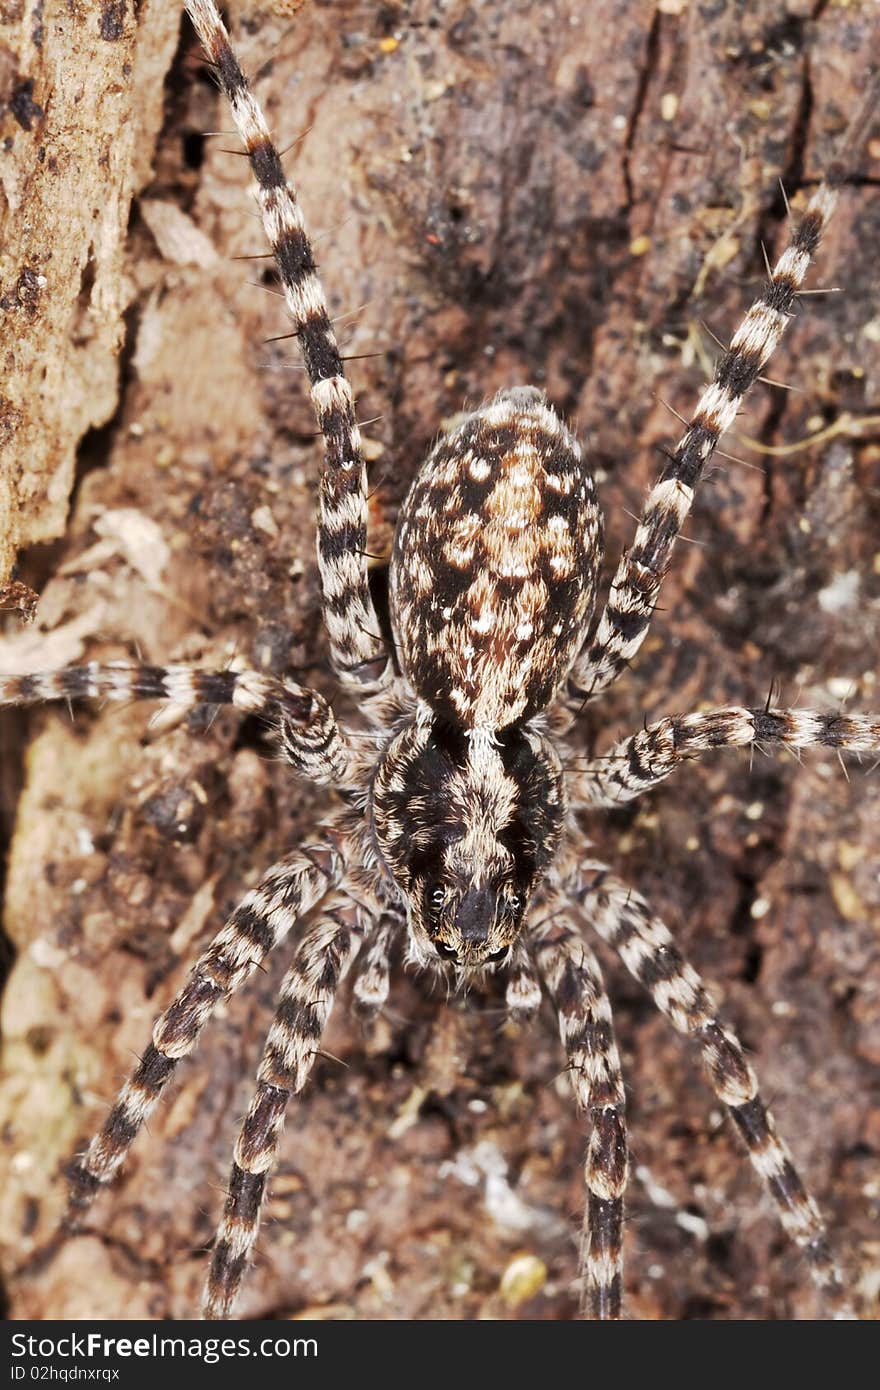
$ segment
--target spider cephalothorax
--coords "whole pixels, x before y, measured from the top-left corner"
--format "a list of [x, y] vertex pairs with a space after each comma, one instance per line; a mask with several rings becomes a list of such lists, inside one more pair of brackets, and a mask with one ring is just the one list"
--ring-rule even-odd
[[503, 961], [517, 938], [530, 897], [559, 845], [564, 815], [564, 790], [559, 760], [550, 742], [534, 729], [517, 724], [499, 732], [461, 729], [435, 716], [423, 705], [416, 718], [395, 737], [380, 762], [372, 789], [372, 816], [380, 854], [405, 901], [413, 956], [423, 965], [439, 957], [470, 970]]
[[[603, 537], [593, 482], [573, 436], [534, 388], [506, 390], [443, 434], [417, 476], [400, 515], [389, 574], [394, 655], [381, 635], [368, 581], [366, 468], [353, 402], [298, 204], [213, 0], [185, 3], [228, 98], [256, 180], [259, 205], [302, 353], [325, 450], [319, 495], [318, 560], [330, 657], [339, 680], [359, 695], [360, 725], [346, 728], [318, 693], [255, 671], [200, 672], [184, 666], [88, 666], [0, 679], [0, 703], [19, 704], [76, 697], [147, 698], [183, 705], [225, 704], [266, 717], [287, 764], [304, 778], [336, 787], [343, 800], [309, 839], [266, 870], [202, 953], [189, 978], [156, 1022], [151, 1040], [100, 1130], [71, 1171], [74, 1216], [114, 1176], [168, 1082], [212, 1015], [304, 918], [238, 1142], [206, 1287], [206, 1316], [225, 1317], [233, 1305], [254, 1240], [288, 1102], [308, 1078], [338, 987], [360, 954], [353, 1001], [375, 1012], [388, 998], [392, 945], [404, 929], [417, 965], [451, 965], [459, 983], [487, 968], [505, 972], [507, 1008], [520, 1018], [546, 997], [553, 1005], [578, 1106], [587, 1120], [586, 1207], [582, 1253], [584, 1308], [595, 1317], [621, 1316], [623, 1207], [628, 1171], [624, 1089], [608, 999], [587, 927], [608, 943], [674, 1026], [701, 1049], [712, 1088], [735, 1124], [788, 1233], [804, 1252], [815, 1281], [839, 1312], [846, 1312], [845, 1290], [821, 1219], [763, 1102], [751, 1066], [703, 982], [645, 900], [592, 855], [574, 813], [596, 814], [651, 791], [687, 759], [718, 747], [823, 747], [877, 755], [880, 720], [868, 716], [730, 707], [662, 718], [596, 756], [575, 759], [554, 731], [572, 728], [584, 703], [604, 692], [636, 655], [649, 627], [672, 551], [712, 452], [778, 343], [835, 201], [844, 161], [808, 199], [803, 215], [699, 399], [690, 424], [647, 495], [632, 548], [622, 556], [594, 630], [590, 630]], [[850, 144], [865, 134], [865, 115], [856, 119]]]

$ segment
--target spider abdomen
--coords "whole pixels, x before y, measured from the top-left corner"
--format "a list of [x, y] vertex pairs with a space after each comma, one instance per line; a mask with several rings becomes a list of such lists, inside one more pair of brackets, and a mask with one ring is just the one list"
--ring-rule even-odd
[[593, 481], [576, 440], [534, 388], [504, 391], [441, 438], [420, 470], [402, 508], [395, 538], [390, 577], [392, 617], [402, 668], [416, 691], [437, 713], [460, 727], [498, 730], [534, 715], [546, 706], [577, 655], [593, 605], [602, 547], [601, 519]]

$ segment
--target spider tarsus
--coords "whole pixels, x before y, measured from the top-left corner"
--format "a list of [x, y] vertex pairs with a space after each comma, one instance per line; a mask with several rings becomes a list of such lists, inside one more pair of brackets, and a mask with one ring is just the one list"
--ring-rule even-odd
[[65, 1171], [68, 1187], [68, 1202], [63, 1221], [64, 1227], [74, 1233], [80, 1229], [82, 1221], [103, 1185], [102, 1181], [87, 1169], [82, 1159], [75, 1159], [68, 1164]]

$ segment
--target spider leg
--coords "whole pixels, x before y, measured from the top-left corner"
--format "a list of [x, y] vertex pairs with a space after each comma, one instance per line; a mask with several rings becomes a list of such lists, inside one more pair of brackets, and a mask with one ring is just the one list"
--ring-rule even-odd
[[301, 942], [282, 983], [277, 1011], [270, 1029], [258, 1073], [258, 1084], [236, 1145], [224, 1211], [218, 1230], [204, 1292], [203, 1311], [207, 1319], [225, 1319], [230, 1315], [258, 1229], [267, 1180], [279, 1144], [288, 1101], [302, 1091], [310, 1073], [339, 985], [348, 971], [364, 939], [378, 919], [378, 906], [362, 907], [342, 890], [321, 911], [320, 917]]
[[390, 988], [391, 953], [403, 925], [399, 917], [385, 916], [373, 935], [361, 959], [352, 990], [352, 1000], [355, 1011], [366, 1021], [373, 1019], [381, 1012], [387, 1002]]
[[542, 998], [541, 987], [531, 955], [520, 938], [513, 948], [510, 964], [508, 968], [505, 1001], [508, 1014], [516, 1022], [526, 1022], [535, 1015], [540, 1006]]
[[527, 928], [543, 981], [557, 1009], [561, 1039], [569, 1059], [569, 1069], [577, 1103], [592, 1125], [585, 1163], [585, 1178], [588, 1194], [584, 1223], [581, 1260], [583, 1312], [596, 1319], [620, 1319], [621, 1313], [623, 1255], [622, 1250], [623, 1199], [628, 1175], [625, 1099], [619, 1057], [613, 1033], [611, 1008], [596, 957], [566, 916], [565, 899], [551, 898], [548, 915]]
[[344, 860], [331, 825], [324, 839], [303, 847], [289, 857], [276, 863], [244, 898], [196, 964], [190, 978], [154, 1026], [152, 1040], [84, 1156], [76, 1161], [71, 1170], [70, 1215], [74, 1216], [88, 1206], [102, 1185], [112, 1180], [143, 1125], [155, 1107], [179, 1060], [193, 1051], [202, 1030], [218, 1006], [241, 987], [274, 946], [284, 939], [299, 917], [310, 910], [342, 876]]
[[757, 1079], [734, 1032], [718, 1017], [717, 1006], [696, 971], [682, 955], [665, 925], [651, 911], [643, 898], [614, 876], [602, 864], [590, 863], [581, 868], [572, 884], [585, 914], [600, 936], [616, 949], [628, 970], [651, 994], [658, 1008], [679, 1032], [698, 1041], [712, 1088], [728, 1111], [746, 1145], [752, 1163], [776, 1205], [784, 1229], [805, 1255], [813, 1279], [837, 1317], [853, 1317], [845, 1295], [841, 1273], [830, 1251], [826, 1227], [817, 1206], [794, 1167], [788, 1147], [776, 1131], [774, 1119], [760, 1097]]
[[415, 709], [415, 702], [412, 689], [404, 677], [395, 677], [380, 690], [370, 694], [360, 703], [360, 711], [371, 727], [386, 731], [403, 718], [411, 716]]
[[794, 226], [787, 246], [771, 271], [764, 292], [750, 307], [716, 368], [713, 382], [704, 389], [689, 425], [647, 497], [631, 549], [623, 554], [611, 585], [609, 597], [593, 637], [576, 660], [568, 681], [569, 707], [572, 713], [613, 683], [637, 653], [647, 633], [663, 579], [669, 567], [673, 546], [689, 513], [697, 485], [722, 434], [731, 426], [750, 387], [759, 377], [781, 339], [797, 295], [836, 203], [836, 191], [826, 182], [813, 193], [799, 222]]
[[318, 560], [323, 592], [324, 614], [334, 666], [343, 681], [361, 690], [380, 687], [392, 671], [370, 594], [367, 573], [367, 488], [366, 473], [352, 391], [347, 380], [296, 194], [286, 179], [262, 113], [230, 44], [229, 36], [213, 0], [186, 0], [186, 8], [225, 92], [257, 184], [257, 195], [266, 235], [273, 253], [311, 386], [311, 397], [324, 442], [325, 458], [319, 493]]
[[634, 799], [662, 782], [683, 762], [712, 749], [722, 747], [778, 746], [793, 749], [821, 746], [854, 753], [880, 753], [880, 717], [864, 715], [844, 715], [807, 710], [776, 710], [733, 706], [661, 719], [621, 742], [571, 775], [570, 790], [573, 805], [610, 808]]
[[262, 715], [272, 723], [284, 760], [313, 782], [338, 784], [345, 781], [352, 761], [352, 753], [327, 702], [315, 691], [253, 671], [202, 671], [179, 665], [164, 667], [141, 665], [132, 666], [88, 664], [22, 676], [0, 676], [0, 705], [28, 705], [43, 702], [86, 698], [166, 700], [183, 708], [200, 704], [231, 705], [244, 712]]

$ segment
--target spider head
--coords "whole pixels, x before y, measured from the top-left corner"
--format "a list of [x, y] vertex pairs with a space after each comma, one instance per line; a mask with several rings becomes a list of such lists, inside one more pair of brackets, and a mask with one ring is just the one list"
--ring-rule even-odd
[[444, 961], [466, 973], [504, 964], [520, 932], [528, 900], [559, 845], [564, 815], [563, 783], [558, 761], [548, 741], [532, 730], [516, 726], [498, 733], [456, 730], [426, 712], [394, 738], [379, 765], [372, 791], [372, 819], [379, 851], [407, 906], [411, 954], [422, 965]]

